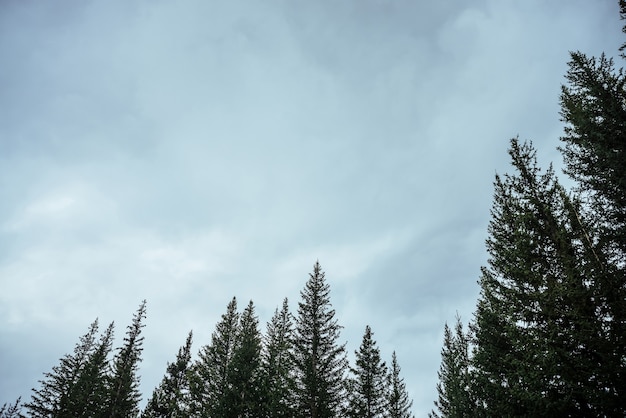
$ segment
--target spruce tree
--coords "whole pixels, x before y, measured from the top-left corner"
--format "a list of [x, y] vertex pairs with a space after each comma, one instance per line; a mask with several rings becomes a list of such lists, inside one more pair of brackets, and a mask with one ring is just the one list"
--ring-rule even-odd
[[82, 336], [76, 345], [72, 354], [68, 354], [61, 358], [59, 365], [53, 367], [52, 372], [44, 373], [45, 379], [38, 382], [41, 384], [40, 389], [33, 389], [33, 393], [31, 402], [24, 404], [26, 408], [33, 417], [49, 417], [68, 416], [68, 395], [78, 379], [88, 359], [94, 343], [98, 329], [98, 320], [96, 319], [90, 326], [88, 332]]
[[355, 351], [355, 367], [350, 369], [351, 373], [349, 388], [350, 388], [348, 411], [348, 415], [355, 418], [377, 418], [382, 417], [385, 410], [386, 402], [386, 385], [387, 369], [385, 363], [381, 358], [380, 353], [375, 340], [373, 340], [373, 334], [368, 324], [365, 329], [362, 342], [358, 351]]
[[453, 332], [446, 323], [444, 329], [444, 345], [441, 352], [442, 361], [438, 374], [439, 381], [437, 384], [438, 400], [434, 402], [437, 411], [432, 411], [430, 416], [434, 418], [454, 418], [475, 416], [475, 409], [471, 394], [470, 357], [470, 349], [469, 345], [470, 335], [464, 331], [461, 319], [457, 315]]
[[602, 241], [597, 244], [603, 245], [603, 250], [622, 260], [626, 252], [626, 76], [622, 68], [616, 70], [612, 59], [608, 58], [603, 54], [598, 58], [590, 58], [579, 52], [572, 52], [566, 77], [568, 84], [562, 86], [561, 103], [561, 119], [566, 123], [565, 134], [560, 140], [565, 144], [561, 149], [566, 167], [565, 172], [573, 179], [577, 181], [578, 190], [589, 204], [590, 215], [594, 216], [602, 236]]
[[181, 418], [190, 416], [189, 405], [189, 383], [188, 376], [191, 357], [192, 333], [190, 330], [185, 343], [179, 350], [174, 363], [168, 363], [166, 373], [158, 387], [154, 391], [145, 408], [142, 414], [142, 418]]
[[138, 367], [141, 360], [141, 356], [143, 341], [141, 331], [144, 326], [143, 321], [146, 315], [146, 302], [144, 299], [133, 318], [132, 324], [128, 326], [127, 332], [124, 338], [124, 343], [119, 349], [115, 357], [109, 383], [109, 398], [106, 405], [105, 415], [110, 418], [124, 418], [137, 415], [139, 411], [138, 405], [140, 400]]
[[192, 368], [192, 373], [190, 379], [190, 392], [192, 404], [192, 415], [198, 417], [226, 417], [230, 407], [227, 402], [227, 396], [229, 388], [228, 372], [230, 363], [233, 357], [237, 344], [239, 317], [236, 298], [232, 298], [227, 307], [226, 313], [222, 315], [221, 319], [212, 335], [211, 344], [204, 346], [200, 349], [198, 359]]
[[76, 418], [102, 417], [106, 416], [106, 406], [110, 395], [108, 383], [110, 369], [109, 358], [112, 348], [114, 324], [110, 324], [102, 335], [92, 351], [76, 383], [71, 389], [69, 394], [68, 411], [64, 416]]
[[338, 343], [341, 328], [335, 318], [335, 312], [330, 302], [330, 289], [320, 265], [317, 261], [301, 294], [296, 325], [294, 352], [294, 363], [297, 379], [297, 398], [298, 416], [315, 418], [329, 418], [338, 416], [342, 407], [345, 385], [344, 381], [347, 364], [345, 345]]
[[21, 397], [20, 397], [12, 404], [5, 403], [0, 409], [0, 418], [22, 418], [26, 417], [21, 413], [22, 410]]
[[[587, 279], [592, 288], [597, 320], [602, 331], [595, 352], [599, 362], [594, 379], [598, 390], [595, 402], [606, 414], [626, 415], [626, 407], [621, 406], [626, 395], [626, 282], [626, 177], [626, 75], [623, 68], [616, 69], [614, 62], [603, 54], [599, 58], [589, 57], [579, 52], [573, 52], [566, 77], [568, 83], [562, 87], [561, 102], [562, 120], [566, 123], [565, 134], [561, 139], [564, 145], [561, 149], [566, 167], [565, 172], [578, 183], [576, 190], [583, 204], [575, 219], [584, 229], [586, 238], [583, 242], [588, 252], [586, 269]], [[626, 2], [621, 0], [619, 4], [622, 19], [626, 18]], [[626, 42], [620, 49], [626, 49]]]
[[266, 416], [278, 418], [289, 418], [295, 416], [295, 400], [294, 396], [295, 384], [293, 357], [294, 335], [292, 316], [289, 311], [287, 298], [284, 298], [280, 312], [277, 308], [267, 327], [262, 358], [264, 400]]
[[414, 416], [411, 412], [411, 409], [413, 402], [409, 397], [404, 379], [400, 377], [401, 368], [399, 367], [395, 350], [392, 354], [392, 358], [391, 367], [387, 376], [387, 399], [384, 417], [387, 418], [414, 418]]
[[570, 199], [558, 182], [552, 168], [542, 173], [536, 162], [536, 152], [530, 143], [521, 144], [513, 138], [509, 152], [517, 174], [496, 177], [494, 202], [487, 243], [490, 265], [482, 269], [481, 294], [478, 302], [474, 327], [475, 347], [472, 362], [474, 370], [474, 392], [488, 415], [548, 415], [552, 416], [595, 415], [593, 398], [599, 390], [596, 372], [599, 359], [595, 354], [602, 331], [596, 320], [592, 294], [585, 272], [584, 230], [575, 222], [577, 202]]
[[255, 314], [253, 302], [251, 300], [241, 315], [236, 343], [232, 358], [228, 365], [227, 378], [228, 384], [225, 399], [227, 407], [227, 417], [258, 418], [262, 413], [262, 401], [263, 397], [261, 379], [261, 336], [258, 326], [258, 319]]

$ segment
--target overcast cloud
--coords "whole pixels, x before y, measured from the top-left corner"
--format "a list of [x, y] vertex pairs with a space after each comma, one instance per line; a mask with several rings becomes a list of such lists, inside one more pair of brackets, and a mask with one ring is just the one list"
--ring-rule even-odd
[[331, 296], [350, 354], [359, 346], [365, 326], [369, 323], [387, 361], [395, 349], [418, 417], [426, 415], [433, 405], [445, 321], [452, 322], [457, 311], [467, 322], [475, 306], [479, 268], [483, 265], [494, 174], [508, 170], [507, 147], [509, 138], [532, 139], [540, 151], [540, 163], [560, 165], [558, 97], [570, 50], [615, 55], [621, 39], [616, 0], [514, 0], [428, 1], [407, 0], [295, 1], [121, 1], [1, 2], [0, 15], [0, 403], [30, 396], [30, 389], [75, 344], [96, 316], [104, 324], [115, 320], [118, 342], [142, 298], [148, 301], [142, 381], [145, 401], [192, 328], [195, 352], [206, 343], [232, 295], [244, 306], [253, 299], [263, 327], [286, 296], [294, 313], [312, 265], [319, 259], [331, 287]]

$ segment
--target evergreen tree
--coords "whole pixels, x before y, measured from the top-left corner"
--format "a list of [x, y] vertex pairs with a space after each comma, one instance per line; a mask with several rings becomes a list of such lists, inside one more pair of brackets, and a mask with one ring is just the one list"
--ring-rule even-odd
[[385, 396], [387, 371], [385, 362], [381, 360], [380, 353], [375, 341], [373, 339], [373, 334], [368, 324], [365, 330], [362, 342], [358, 351], [355, 351], [355, 367], [351, 368], [350, 389], [348, 411], [349, 416], [357, 418], [374, 418], [382, 417], [385, 410], [386, 402]]
[[225, 398], [228, 409], [227, 417], [238, 418], [238, 417], [257, 418], [261, 416], [263, 395], [261, 391], [261, 336], [258, 326], [258, 319], [255, 314], [253, 302], [251, 300], [241, 316], [236, 347], [229, 365], [227, 374], [228, 384]]
[[313, 271], [301, 293], [302, 300], [299, 305], [296, 327], [294, 350], [294, 362], [297, 379], [297, 394], [298, 416], [316, 418], [328, 418], [338, 416], [344, 396], [344, 381], [347, 364], [345, 346], [338, 344], [341, 329], [335, 318], [335, 312], [331, 305], [329, 296], [330, 290], [319, 262], [315, 262]]
[[189, 416], [189, 383], [188, 376], [191, 357], [192, 333], [190, 330], [185, 343], [179, 350], [174, 363], [168, 363], [165, 376], [158, 387], [154, 391], [141, 416], [144, 418], [181, 418]]
[[[577, 192], [584, 204], [577, 214], [577, 221], [585, 231], [585, 239], [583, 243], [587, 249], [586, 275], [592, 289], [597, 321], [601, 329], [595, 353], [599, 359], [594, 380], [598, 389], [594, 403], [608, 415], [626, 415], [626, 407], [621, 406], [626, 395], [626, 262], [626, 164], [626, 76], [622, 68], [616, 69], [613, 61], [602, 54], [599, 59], [590, 58], [579, 52], [571, 53], [567, 76], [568, 84], [562, 87], [561, 101], [562, 119], [566, 124], [565, 134], [561, 139], [564, 145], [561, 149], [566, 167], [565, 172], [577, 182]], [[620, 10], [622, 19], [626, 17], [626, 1], [620, 0]], [[626, 42], [620, 49], [626, 49]]]
[[[620, 19], [622, 20], [626, 20], [626, 0], [619, 0], [619, 9]], [[623, 53], [620, 54], [621, 57], [626, 59], [626, 55], [622, 52], [626, 49], [626, 42], [625, 42], [620, 46], [619, 51]], [[626, 23], [622, 28], [622, 32], [626, 35]]]
[[227, 396], [229, 388], [229, 366], [234, 354], [237, 344], [239, 317], [236, 298], [232, 298], [227, 307], [226, 313], [222, 315], [221, 319], [212, 335], [211, 344], [201, 348], [198, 359], [192, 369], [192, 374], [190, 378], [190, 390], [192, 405], [192, 415], [198, 417], [226, 417], [230, 407], [227, 402]]
[[398, 363], [395, 350], [392, 355], [392, 359], [391, 368], [387, 377], [387, 400], [386, 405], [385, 418], [415, 418], [411, 411], [413, 401], [409, 398], [404, 379], [400, 377], [401, 368]]
[[9, 404], [5, 403], [0, 409], [0, 418], [24, 418], [24, 415], [21, 413], [22, 409], [21, 400], [20, 396], [13, 404]]
[[112, 373], [109, 383], [109, 398], [106, 407], [106, 416], [110, 418], [124, 418], [132, 416], [136, 416], [139, 412], [138, 404], [141, 398], [139, 390], [139, 376], [137, 373], [143, 347], [143, 338], [141, 335], [141, 331], [144, 326], [143, 322], [146, 314], [146, 301], [144, 300], [136, 312], [124, 338], [124, 344], [120, 348], [114, 360]]
[[488, 415], [537, 415], [564, 416], [595, 415], [593, 398], [598, 392], [596, 371], [599, 367], [596, 352], [601, 331], [595, 317], [595, 309], [585, 270], [584, 230], [575, 221], [577, 203], [569, 198], [559, 184], [551, 168], [542, 174], [536, 163], [536, 152], [530, 144], [520, 144], [514, 139], [509, 150], [517, 175], [496, 176], [494, 201], [488, 239], [489, 267], [482, 269], [481, 294], [477, 307], [474, 330], [476, 343], [473, 359], [475, 384], [474, 391]]
[[51, 417], [66, 416], [69, 401], [68, 394], [78, 379], [86, 363], [94, 343], [98, 329], [98, 320], [96, 319], [90, 326], [88, 332], [80, 338], [79, 342], [75, 346], [73, 354], [68, 354], [61, 358], [59, 365], [53, 367], [52, 372], [44, 373], [45, 379], [40, 381], [41, 389], [33, 389], [32, 401], [24, 405], [33, 417]]
[[565, 134], [561, 139], [565, 146], [561, 148], [566, 166], [565, 172], [578, 183], [578, 190], [585, 198], [589, 205], [590, 215], [594, 216], [602, 236], [602, 241], [598, 243], [605, 252], [623, 260], [626, 250], [626, 78], [622, 68], [616, 71], [613, 61], [602, 54], [599, 59], [587, 57], [579, 52], [573, 52], [566, 77], [568, 84], [562, 87], [561, 102], [561, 109], [562, 120], [566, 123]]
[[450, 418], [474, 416], [474, 405], [470, 391], [471, 384], [469, 347], [470, 335], [463, 330], [463, 324], [457, 315], [454, 332], [445, 323], [444, 332], [444, 344], [441, 354], [442, 360], [438, 375], [439, 380], [437, 384], [438, 400], [434, 402], [437, 412], [432, 411], [430, 416], [434, 418]]
[[295, 384], [293, 357], [294, 336], [292, 316], [289, 311], [287, 298], [284, 298], [281, 311], [277, 309], [267, 326], [262, 362], [265, 399], [266, 416], [277, 418], [289, 418], [295, 416], [295, 400], [294, 396]]
[[114, 325], [112, 322], [100, 337], [99, 341], [94, 347], [76, 383], [71, 389], [68, 397], [69, 399], [67, 413], [63, 415], [67, 417], [79, 418], [102, 417], [106, 416], [106, 406], [110, 395], [108, 385], [109, 371], [110, 373], [109, 357], [112, 347]]

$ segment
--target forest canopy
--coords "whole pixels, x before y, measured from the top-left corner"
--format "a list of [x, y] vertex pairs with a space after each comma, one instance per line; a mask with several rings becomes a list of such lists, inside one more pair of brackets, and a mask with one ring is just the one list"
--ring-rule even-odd
[[[511, 139], [509, 151], [513, 172], [496, 178], [487, 242], [488, 264], [483, 267], [479, 282], [481, 290], [474, 317], [466, 328], [458, 317], [453, 327], [445, 326], [439, 379], [433, 417], [502, 416], [626, 416], [626, 239], [626, 77], [622, 68], [617, 68], [613, 60], [605, 55], [590, 57], [580, 52], [572, 52], [560, 98], [562, 120], [565, 126], [559, 149], [564, 159], [564, 171], [575, 186], [568, 191], [551, 166], [544, 170], [537, 163], [537, 152], [532, 143]], [[626, 1], [620, 0], [620, 16], [626, 19]]]
[[120, 347], [112, 348], [114, 324], [110, 324], [99, 334], [100, 324], [95, 320], [76, 344], [72, 353], [65, 355], [39, 383], [30, 400], [22, 405], [20, 398], [14, 404], [5, 404], [0, 412], [2, 418], [23, 416], [23, 408], [32, 417], [290, 417], [301, 416], [327, 418], [342, 416], [410, 418], [412, 406], [395, 352], [391, 355], [389, 368], [382, 358], [371, 328], [366, 326], [361, 345], [355, 353], [355, 365], [349, 364], [344, 341], [340, 339], [341, 328], [330, 300], [330, 288], [320, 264], [316, 262], [302, 291], [296, 314], [291, 314], [287, 298], [276, 311], [262, 333], [252, 300], [240, 312], [236, 296], [231, 299], [216, 326], [209, 343], [200, 347], [197, 356], [192, 355], [193, 334], [191, 330], [172, 363], [168, 364], [161, 381], [148, 398], [144, 408], [140, 409], [139, 370], [144, 341], [142, 334], [147, 304], [143, 301], [136, 312]]

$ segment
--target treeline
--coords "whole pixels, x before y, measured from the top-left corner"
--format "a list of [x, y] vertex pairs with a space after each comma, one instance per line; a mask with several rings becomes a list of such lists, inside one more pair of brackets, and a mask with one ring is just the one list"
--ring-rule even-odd
[[[566, 173], [576, 186], [568, 191], [559, 181], [552, 167], [544, 171], [538, 166], [533, 145], [512, 140], [509, 152], [515, 173], [496, 177], [494, 199], [487, 243], [489, 259], [479, 281], [481, 291], [473, 319], [466, 328], [458, 317], [453, 328], [446, 325], [435, 407], [432, 417], [500, 417], [523, 416], [568, 417], [626, 417], [626, 79], [622, 68], [616, 69], [612, 60], [603, 55], [596, 59], [574, 51], [560, 96], [562, 121], [566, 124], [561, 150]], [[619, 1], [621, 19], [626, 18], [626, 0]], [[625, 43], [620, 49], [624, 58]]]
[[168, 364], [163, 379], [154, 390], [142, 411], [139, 406], [141, 398], [138, 369], [143, 348], [142, 328], [146, 312], [146, 301], [142, 302], [126, 332], [122, 345], [112, 355], [113, 323], [98, 335], [99, 325], [96, 320], [75, 346], [73, 353], [65, 355], [51, 371], [45, 374], [30, 401], [22, 405], [19, 399], [13, 404], [5, 404], [0, 410], [0, 418], [22, 417], [24, 409], [30, 417], [143, 417], [225, 417], [307, 417], [320, 418], [343, 417], [369, 417], [412, 418], [411, 403], [394, 351], [389, 367], [381, 356], [371, 329], [367, 325], [353, 365], [349, 364], [345, 347], [340, 341], [340, 327], [330, 301], [330, 289], [320, 265], [317, 261], [301, 294], [296, 316], [290, 313], [287, 298], [276, 311], [262, 335], [252, 300], [240, 313], [235, 297], [231, 300], [212, 334], [210, 343], [201, 347], [196, 359], [192, 361], [192, 331], [173, 362]]

